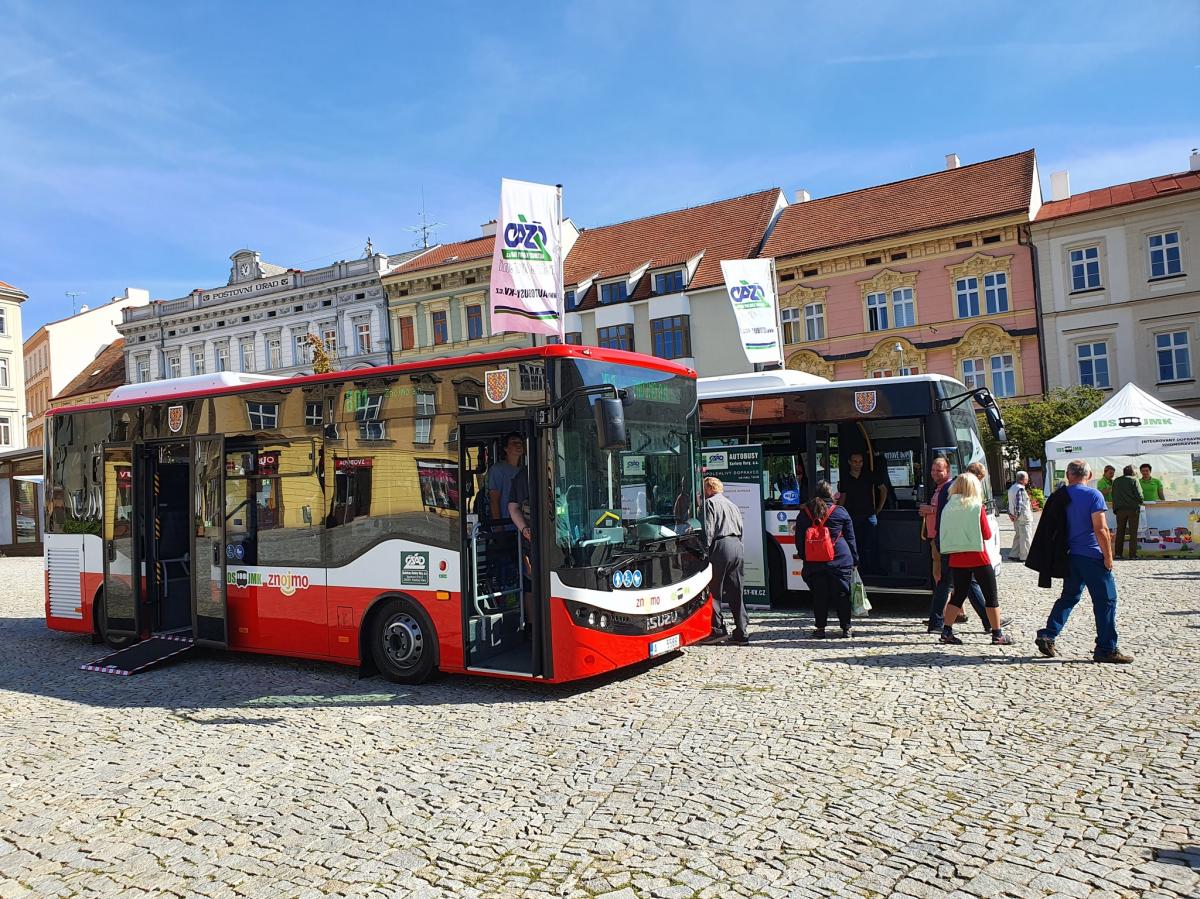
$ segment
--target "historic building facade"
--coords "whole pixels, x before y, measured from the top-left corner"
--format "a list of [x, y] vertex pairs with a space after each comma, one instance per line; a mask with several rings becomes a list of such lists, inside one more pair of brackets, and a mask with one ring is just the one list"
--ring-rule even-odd
[[701, 377], [752, 371], [738, 338], [738, 330], [720, 268], [720, 261], [754, 257], [787, 202], [781, 190], [773, 188], [752, 194], [583, 231], [565, 263], [567, 313], [565, 327], [567, 342], [635, 351], [674, 360], [697, 370]]
[[27, 409], [25, 389], [24, 358], [22, 350], [22, 305], [28, 297], [24, 292], [0, 280], [0, 452], [22, 448], [28, 445], [26, 439], [26, 415]]
[[390, 258], [369, 250], [367, 257], [304, 271], [263, 262], [258, 252], [247, 249], [232, 253], [230, 277], [224, 286], [196, 291], [179, 299], [155, 302], [143, 309], [129, 310], [118, 328], [125, 340], [126, 376], [129, 383], [223, 371], [257, 372], [284, 375], [312, 372], [311, 334], [319, 338], [337, 370], [384, 365], [390, 361], [391, 341], [381, 276], [393, 266], [401, 264], [410, 254]]
[[987, 387], [999, 398], [1031, 396], [1042, 393], [1033, 253], [1029, 239], [1029, 223], [1041, 204], [1035, 152], [1031, 151], [963, 167], [950, 155], [945, 171], [813, 201], [803, 191], [781, 214], [761, 253], [775, 258], [786, 367], [840, 380], [936, 372], [954, 377], [973, 387]]
[[1200, 413], [1200, 390], [1197, 386], [1200, 332], [1200, 153], [1192, 151], [1189, 171], [1105, 188], [1071, 196], [1066, 172], [1052, 174], [1052, 200], [1042, 207], [1031, 230], [1039, 258], [1047, 380], [1049, 387], [1085, 384], [1112, 391], [1132, 381], [1162, 401], [1194, 416]]

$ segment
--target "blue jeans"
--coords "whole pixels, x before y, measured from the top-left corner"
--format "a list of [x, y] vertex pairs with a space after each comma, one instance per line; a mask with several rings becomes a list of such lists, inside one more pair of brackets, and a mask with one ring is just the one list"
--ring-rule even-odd
[[1110, 655], [1118, 650], [1118, 636], [1116, 626], [1117, 592], [1115, 579], [1111, 571], [1106, 569], [1102, 560], [1071, 554], [1069, 558], [1069, 575], [1064, 581], [1062, 594], [1053, 607], [1047, 621], [1046, 627], [1038, 632], [1038, 636], [1050, 640], [1056, 639], [1065, 626], [1072, 611], [1081, 598], [1085, 587], [1091, 596], [1097, 631], [1095, 650], [1096, 655]]
[[[952, 593], [953, 575], [952, 570], [949, 566], [949, 556], [942, 556], [942, 568], [941, 577], [934, 588], [929, 618], [929, 624], [939, 628], [943, 626], [943, 610]], [[979, 584], [972, 579], [968, 597], [972, 606], [978, 615], [982, 624], [987, 624], [988, 620], [985, 609], [985, 601]]]

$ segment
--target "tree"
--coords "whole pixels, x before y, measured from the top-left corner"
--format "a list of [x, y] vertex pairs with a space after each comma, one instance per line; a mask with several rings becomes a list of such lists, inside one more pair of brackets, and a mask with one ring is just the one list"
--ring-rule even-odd
[[331, 358], [328, 353], [324, 343], [318, 335], [311, 333], [307, 333], [304, 338], [312, 350], [313, 354], [313, 363], [314, 373], [319, 374], [327, 373], [333, 370]]
[[1102, 390], [1084, 385], [1054, 389], [1038, 400], [1027, 402], [1003, 400], [999, 403], [1006, 426], [1007, 442], [1004, 448], [1005, 455], [1020, 466], [1028, 459], [1044, 459], [1046, 443], [1103, 405], [1107, 397]]

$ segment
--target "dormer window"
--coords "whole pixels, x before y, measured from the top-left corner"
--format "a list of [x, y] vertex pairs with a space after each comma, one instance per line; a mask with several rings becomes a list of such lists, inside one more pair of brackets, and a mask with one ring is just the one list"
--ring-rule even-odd
[[575, 309], [576, 305], [576, 290], [566, 290], [564, 296], [565, 309], [568, 311]]
[[661, 295], [680, 293], [684, 288], [684, 273], [682, 269], [654, 274], [654, 294]]
[[627, 284], [625, 280], [623, 280], [600, 285], [600, 304], [610, 304], [625, 301], [628, 297]]

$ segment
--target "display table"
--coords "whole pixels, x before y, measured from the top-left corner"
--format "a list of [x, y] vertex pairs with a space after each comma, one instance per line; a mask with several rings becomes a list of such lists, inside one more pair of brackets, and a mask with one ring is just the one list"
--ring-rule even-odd
[[[1138, 551], [1151, 553], [1166, 552], [1200, 552], [1200, 500], [1168, 500], [1145, 503], [1140, 516], [1137, 539]], [[1115, 537], [1115, 517], [1110, 507], [1106, 514], [1106, 520]]]

